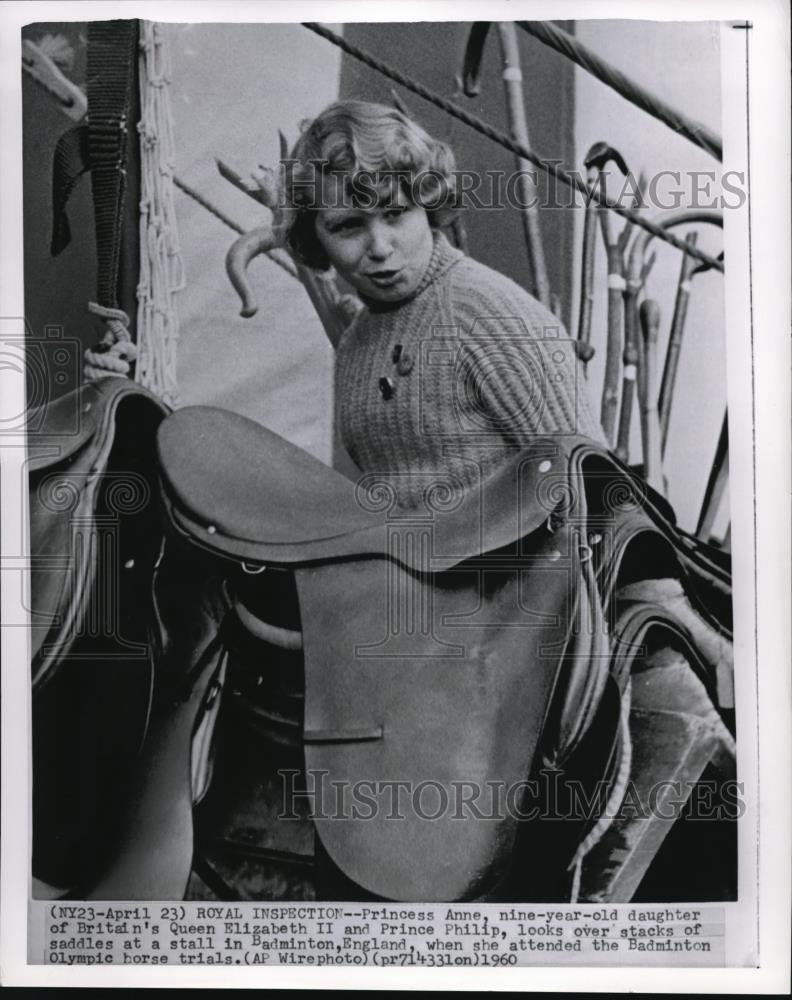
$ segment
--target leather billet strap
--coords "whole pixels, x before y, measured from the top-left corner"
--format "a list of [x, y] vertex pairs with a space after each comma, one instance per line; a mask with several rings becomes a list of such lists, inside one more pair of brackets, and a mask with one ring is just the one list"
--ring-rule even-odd
[[118, 286], [122, 249], [125, 202], [128, 186], [127, 165], [131, 134], [135, 127], [131, 114], [137, 87], [137, 52], [139, 25], [137, 20], [91, 21], [88, 26], [87, 67], [88, 127], [88, 156], [91, 172], [95, 219], [97, 262], [97, 301], [101, 306], [118, 307]]

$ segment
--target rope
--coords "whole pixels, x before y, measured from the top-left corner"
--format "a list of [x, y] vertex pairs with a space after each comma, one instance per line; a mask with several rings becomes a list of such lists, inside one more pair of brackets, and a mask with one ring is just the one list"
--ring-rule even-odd
[[136, 370], [136, 380], [157, 394], [172, 408], [178, 405], [176, 365], [179, 333], [174, 294], [185, 287], [185, 273], [179, 245], [177, 221], [173, 198], [173, 173], [175, 152], [170, 101], [170, 60], [165, 25], [141, 20], [140, 59], [141, 119], [138, 125], [141, 140], [140, 273], [137, 289], [138, 306], [137, 335], [139, 358]]
[[303, 22], [303, 26], [324, 38], [364, 64], [401, 85], [503, 147], [527, 160], [565, 185], [584, 194], [587, 200], [594, 200], [599, 207], [610, 209], [629, 221], [679, 250], [722, 272], [724, 268], [723, 262], [688, 244], [636, 212], [609, 201], [597, 185], [590, 189], [580, 177], [561, 168], [555, 162], [543, 160], [526, 146], [512, 139], [504, 133], [491, 127], [487, 123], [437, 94], [319, 24], [314, 22]]
[[88, 302], [88, 311], [102, 318], [106, 324], [106, 332], [102, 339], [93, 348], [85, 350], [83, 374], [87, 380], [92, 381], [112, 375], [129, 376], [131, 365], [137, 359], [137, 349], [131, 338], [129, 331], [129, 317], [123, 310], [104, 306], [94, 302]]
[[[237, 223], [225, 214], [216, 206], [209, 201], [201, 194], [177, 176], [173, 176], [174, 184], [185, 194], [199, 204], [220, 221], [228, 227], [239, 234], [244, 235], [246, 231]], [[296, 280], [300, 280], [296, 270], [286, 257], [276, 251], [266, 251], [266, 256], [268, 257]]]
[[517, 21], [518, 26], [532, 36], [574, 62], [636, 106], [707, 152], [719, 161], [723, 159], [722, 140], [720, 136], [653, 95], [569, 34], [548, 21]]

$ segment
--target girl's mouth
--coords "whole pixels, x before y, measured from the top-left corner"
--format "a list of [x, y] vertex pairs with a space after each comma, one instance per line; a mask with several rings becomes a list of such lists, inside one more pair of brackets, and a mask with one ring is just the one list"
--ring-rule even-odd
[[368, 274], [368, 278], [376, 285], [382, 288], [389, 287], [397, 282], [401, 274], [401, 269], [391, 269]]

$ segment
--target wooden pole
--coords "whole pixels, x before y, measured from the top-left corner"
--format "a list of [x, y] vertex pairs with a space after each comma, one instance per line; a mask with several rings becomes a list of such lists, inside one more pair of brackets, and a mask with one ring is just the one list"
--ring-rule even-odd
[[[528, 253], [531, 291], [544, 305], [551, 308], [550, 294], [537, 205], [537, 186], [531, 175], [531, 163], [519, 156], [515, 156], [515, 165], [518, 171], [516, 189]], [[502, 77], [504, 84], [509, 131], [513, 139], [526, 147], [530, 146], [523, 92], [522, 74], [517, 33], [513, 22], [499, 22], [498, 27], [503, 63]]]
[[[661, 451], [665, 454], [670, 417], [679, 359], [690, 294], [690, 282], [697, 265], [696, 261], [688, 255], [683, 255], [681, 264], [674, 310], [659, 396], [659, 415], [661, 431]], [[697, 243], [698, 235], [694, 232], [686, 235], [686, 242], [693, 246]]]
[[657, 359], [657, 346], [660, 321], [660, 308], [654, 299], [646, 299], [641, 305], [639, 313], [644, 343], [644, 370], [641, 382], [641, 400], [644, 476], [649, 485], [661, 493], [665, 493], [662, 471], [656, 385]]

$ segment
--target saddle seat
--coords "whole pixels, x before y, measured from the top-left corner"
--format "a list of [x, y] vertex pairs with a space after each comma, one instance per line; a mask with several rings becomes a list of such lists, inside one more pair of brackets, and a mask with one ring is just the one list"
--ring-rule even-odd
[[[433, 527], [432, 565], [448, 567], [467, 558], [499, 549], [540, 528], [557, 506], [550, 493], [568, 461], [557, 441], [543, 437], [483, 483], [480, 491], [465, 492], [459, 483], [440, 474], [426, 494], [425, 508], [417, 510], [399, 508], [397, 492], [388, 473], [366, 475], [356, 484], [273, 432], [245, 417], [212, 407], [186, 407], [173, 414], [163, 425], [158, 436], [159, 459], [164, 473], [164, 497], [173, 526], [202, 546], [231, 558], [252, 563], [294, 564], [320, 560], [391, 553], [387, 532], [429, 521]], [[396, 557], [404, 566], [416, 569], [425, 568], [421, 551], [404, 550]]]

